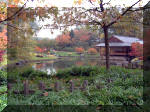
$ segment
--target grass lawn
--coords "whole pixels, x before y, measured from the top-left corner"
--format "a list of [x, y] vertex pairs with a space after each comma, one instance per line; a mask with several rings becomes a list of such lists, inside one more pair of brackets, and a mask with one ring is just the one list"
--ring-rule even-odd
[[75, 52], [70, 52], [62, 51], [58, 51], [57, 50], [56, 55], [61, 56], [79, 56], [81, 55]]
[[[57, 50], [56, 55], [61, 56], [79, 56], [81, 55], [76, 52], [70, 52], [62, 51], [58, 51]], [[93, 55], [85, 53], [84, 52], [84, 56], [87, 57], [98, 57], [99, 55], [99, 53]]]
[[[36, 60], [36, 61], [49, 60], [53, 59], [57, 59], [57, 57], [53, 55], [48, 55], [50, 56], [42, 57], [37, 57], [35, 56], [29, 60], [33, 61]], [[11, 60], [9, 61], [2, 62], [1, 66], [3, 66], [7, 65], [7, 62], [9, 64], [13, 64], [18, 62], [23, 60]]]
[[52, 59], [56, 59], [58, 57], [51, 55], [50, 56], [42, 57], [34, 57], [30, 60], [45, 60]]

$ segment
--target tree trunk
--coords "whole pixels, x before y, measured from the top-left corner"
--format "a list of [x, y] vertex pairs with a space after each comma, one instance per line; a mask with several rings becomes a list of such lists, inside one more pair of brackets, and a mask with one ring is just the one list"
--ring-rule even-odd
[[104, 29], [105, 42], [105, 49], [106, 63], [106, 68], [108, 71], [110, 67], [109, 54], [109, 46], [108, 33], [108, 27], [106, 26], [104, 26], [103, 31]]

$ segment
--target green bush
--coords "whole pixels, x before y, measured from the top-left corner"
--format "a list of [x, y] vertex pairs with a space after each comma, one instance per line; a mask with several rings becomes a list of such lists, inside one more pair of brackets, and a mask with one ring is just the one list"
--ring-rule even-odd
[[66, 47], [61, 50], [69, 52], [74, 52], [74, 48], [72, 47]]
[[73, 67], [65, 69], [66, 70], [59, 70], [56, 74], [56, 76], [60, 78], [72, 76], [93, 76], [98, 74], [99, 72], [100, 74], [100, 70], [99, 67], [93, 66], [83, 66], [85, 67], [77, 66], [73, 66]]
[[7, 87], [5, 86], [0, 86], [0, 92], [1, 96], [0, 94], [0, 112], [7, 106], [7, 95], [5, 94], [1, 94], [2, 93], [6, 91], [7, 89]]
[[3, 84], [5, 84], [7, 80], [7, 72], [0, 70], [0, 85]]
[[27, 69], [23, 71], [20, 75], [23, 77], [29, 78], [40, 77], [47, 77], [47, 73], [46, 72], [38, 71], [40, 70], [35, 70], [32, 68], [28, 69]]
[[20, 69], [22, 68], [18, 69], [14, 69], [9, 71], [8, 74], [8, 79], [12, 79], [23, 78], [32, 78], [30, 79], [37, 77], [48, 77], [47, 73], [42, 71], [36, 70], [32, 68], [26, 67], [28, 68]]

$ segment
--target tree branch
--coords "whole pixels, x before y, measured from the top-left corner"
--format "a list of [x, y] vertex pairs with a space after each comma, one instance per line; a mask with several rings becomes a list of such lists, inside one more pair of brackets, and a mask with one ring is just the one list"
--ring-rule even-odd
[[103, 4], [104, 5], [108, 4], [112, 1], [110, 0], [108, 2]]
[[91, 2], [93, 1], [89, 0], [90, 3], [94, 6], [96, 6]]
[[134, 6], [140, 2], [142, 0], [138, 0], [138, 1], [129, 7], [118, 17], [117, 18], [116, 20], [108, 24], [107, 27], [109, 27], [114, 24], [119, 20], [121, 16], [123, 16], [129, 11], [134, 7], [132, 6]]
[[27, 0], [25, 4], [17, 11], [11, 16], [1, 21], [0, 22], [1, 23], [7, 21], [9, 21], [13, 19], [13, 17], [17, 16], [19, 13], [20, 12], [22, 11], [26, 4], [27, 4], [28, 0]]
[[102, 12], [104, 12], [103, 1], [104, 0], [100, 0], [100, 4], [99, 4]]
[[149, 9], [150, 9], [150, 7], [142, 7], [138, 8], [134, 10], [128, 10], [132, 12], [139, 11]]
[[6, 25], [7, 25], [13, 28], [24, 31], [23, 29], [19, 28], [18, 27], [8, 23], [0, 23]]

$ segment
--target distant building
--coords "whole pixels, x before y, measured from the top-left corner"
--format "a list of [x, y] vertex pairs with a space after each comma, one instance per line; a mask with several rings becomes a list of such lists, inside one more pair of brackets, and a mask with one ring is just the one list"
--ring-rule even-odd
[[[110, 56], [120, 56], [129, 57], [129, 53], [131, 50], [131, 44], [135, 42], [139, 42], [139, 43], [143, 44], [143, 40], [141, 40], [135, 37], [122, 36], [116, 35], [114, 35], [110, 38], [109, 38], [110, 54]], [[100, 52], [100, 56], [105, 56], [105, 43], [101, 43], [95, 46], [98, 47]]]

